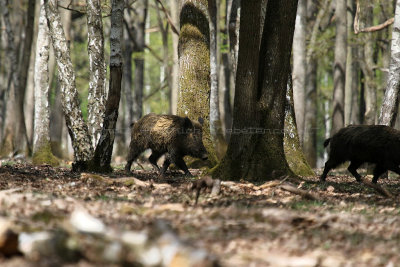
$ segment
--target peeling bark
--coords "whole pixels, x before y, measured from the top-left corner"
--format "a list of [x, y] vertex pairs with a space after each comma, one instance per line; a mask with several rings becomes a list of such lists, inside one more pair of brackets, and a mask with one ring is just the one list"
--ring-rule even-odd
[[54, 157], [51, 151], [49, 131], [50, 131], [49, 122], [50, 113], [49, 104], [49, 70], [48, 66], [50, 46], [50, 40], [49, 31], [46, 18], [46, 14], [44, 4], [44, 0], [40, 0], [40, 9], [39, 22], [38, 35], [36, 47], [36, 52], [34, 72], [34, 101], [35, 105], [34, 120], [34, 131], [33, 154], [33, 162], [36, 164], [44, 164], [44, 163], [52, 165], [59, 163]]
[[112, 8], [110, 41], [111, 45], [110, 50], [110, 72], [109, 91], [101, 134], [98, 144], [95, 151], [94, 157], [90, 165], [91, 170], [103, 172], [111, 172], [112, 170], [110, 163], [112, 155], [113, 145], [115, 137], [115, 130], [118, 117], [118, 112], [121, 93], [122, 69], [122, 50], [121, 48], [123, 32], [123, 20], [124, 0], [112, 0]]
[[103, 116], [105, 108], [106, 91], [105, 80], [106, 71], [104, 57], [104, 43], [102, 19], [100, 0], [87, 0], [87, 14], [88, 36], [88, 43], [89, 65], [90, 77], [88, 95], [88, 126], [92, 141], [92, 145], [95, 146], [100, 136], [103, 120]]
[[391, 60], [389, 68], [389, 72], [387, 86], [382, 105], [379, 120], [379, 124], [383, 124], [388, 125], [393, 127], [397, 117], [399, 102], [400, 78], [400, 0], [396, 0], [395, 17], [392, 35], [391, 54]]
[[74, 73], [70, 56], [70, 52], [61, 23], [61, 19], [57, 9], [57, 0], [45, 0], [46, 14], [52, 42], [56, 58], [58, 70], [58, 77], [60, 85], [62, 98], [63, 110], [69, 134], [71, 138], [72, 144], [74, 151], [74, 158], [73, 171], [79, 171], [87, 168], [87, 162], [93, 157], [93, 150], [89, 133], [88, 128], [83, 118], [79, 103], [78, 94], [75, 83], [75, 73]]

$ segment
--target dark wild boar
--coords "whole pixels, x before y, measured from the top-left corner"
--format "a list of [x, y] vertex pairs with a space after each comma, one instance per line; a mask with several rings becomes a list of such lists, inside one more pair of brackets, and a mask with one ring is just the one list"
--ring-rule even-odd
[[[185, 175], [191, 175], [182, 157], [187, 155], [205, 160], [209, 157], [202, 141], [202, 125], [203, 121], [200, 117], [198, 122], [193, 121], [186, 117], [181, 117], [173, 115], [157, 115], [152, 113], [143, 117], [133, 125], [131, 132], [131, 141], [128, 154], [127, 163], [124, 170], [129, 173], [133, 161], [145, 150], [149, 148], [153, 151], [149, 159], [150, 163], [159, 170], [162, 177], [171, 163], [173, 163], [182, 170], [184, 171]], [[166, 154], [166, 158], [161, 169], [157, 166], [157, 160], [164, 154]]]
[[344, 128], [330, 138], [325, 140], [324, 147], [330, 144], [329, 159], [325, 164], [324, 170], [319, 181], [325, 181], [327, 175], [330, 170], [347, 161], [351, 161], [347, 170], [355, 177], [357, 181], [361, 181], [361, 177], [356, 170], [365, 162], [376, 164], [373, 173], [373, 183], [377, 183], [380, 176], [388, 170], [395, 172], [400, 175], [400, 131], [394, 129], [390, 127], [382, 125], [351, 125]]

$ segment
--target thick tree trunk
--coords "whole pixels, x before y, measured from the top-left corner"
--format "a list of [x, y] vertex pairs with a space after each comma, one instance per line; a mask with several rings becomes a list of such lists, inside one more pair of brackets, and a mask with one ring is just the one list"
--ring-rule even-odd
[[333, 105], [332, 126], [331, 133], [332, 135], [337, 132], [344, 126], [344, 103], [345, 81], [346, 59], [347, 37], [346, 20], [347, 22], [346, 11], [347, 7], [346, 0], [336, 0], [336, 8], [335, 12], [336, 22], [335, 54], [334, 70], [333, 77], [334, 81], [333, 98]]
[[[266, 10], [265, 23], [261, 24], [262, 1], [243, 1], [241, 10], [240, 33], [247, 33], [240, 34], [238, 66], [236, 81], [236, 88], [240, 88], [235, 94], [233, 129], [227, 153], [213, 174], [224, 179], [246, 179], [256, 181], [262, 181], [286, 175], [293, 175], [286, 161], [283, 146], [283, 140], [285, 109], [285, 97], [287, 85], [287, 79], [290, 73], [290, 60], [296, 13], [297, 1], [268, 1]], [[263, 26], [262, 39], [260, 31]]]
[[38, 35], [36, 47], [36, 51], [34, 75], [34, 98], [35, 108], [34, 121], [35, 119], [34, 128], [33, 157], [32, 160], [34, 164], [43, 164], [58, 165], [58, 160], [53, 155], [51, 149], [49, 130], [49, 118], [50, 114], [49, 105], [49, 71], [48, 67], [50, 46], [50, 40], [49, 31], [46, 18], [46, 14], [44, 4], [44, 0], [40, 0], [40, 9], [39, 22]]
[[60, 84], [62, 99], [63, 109], [69, 134], [71, 138], [74, 151], [74, 159], [73, 170], [76, 171], [87, 169], [87, 162], [93, 157], [93, 148], [91, 145], [91, 141], [87, 126], [83, 118], [79, 102], [78, 93], [75, 84], [75, 76], [71, 61], [69, 48], [67, 44], [61, 22], [61, 19], [57, 9], [57, 0], [45, 0], [46, 13], [53, 46], [55, 53], [58, 69], [58, 76]]
[[389, 68], [389, 72], [387, 86], [384, 97], [380, 113], [379, 124], [383, 124], [387, 125], [394, 126], [398, 111], [399, 101], [400, 79], [400, 32], [394, 29], [400, 29], [400, 0], [396, 0], [395, 17], [392, 34], [391, 55], [391, 60]]
[[306, 58], [306, 33], [307, 31], [306, 26], [307, 4], [307, 0], [299, 0], [296, 19], [296, 22], [293, 40], [293, 87], [294, 107], [295, 111], [297, 128], [300, 144], [303, 144], [304, 134], [305, 99], [306, 81], [306, 73], [307, 69]]
[[135, 66], [134, 81], [134, 88], [133, 111], [133, 120], [136, 121], [142, 117], [143, 113], [143, 99], [144, 77], [144, 59], [145, 37], [145, 25], [146, 21], [147, 13], [148, 0], [139, 0], [135, 3], [137, 12], [134, 21], [134, 27], [135, 39], [134, 46], [133, 50], [135, 54], [134, 61]]
[[87, 0], [87, 15], [88, 37], [89, 70], [90, 76], [88, 95], [88, 126], [92, 141], [92, 145], [95, 146], [100, 136], [103, 120], [103, 116], [105, 108], [106, 91], [105, 82], [106, 71], [104, 57], [104, 45], [103, 28], [100, 1], [98, 0]]
[[103, 172], [108, 172], [112, 171], [111, 164], [110, 166], [112, 155], [113, 145], [115, 137], [115, 130], [118, 117], [118, 112], [121, 92], [122, 70], [122, 52], [121, 47], [123, 31], [124, 0], [112, 0], [111, 30], [110, 37], [111, 48], [110, 49], [110, 74], [109, 91], [104, 118], [102, 131], [90, 168], [92, 170]]
[[178, 110], [177, 114], [181, 116], [187, 116], [191, 119], [196, 120], [200, 117], [204, 118], [203, 133], [203, 142], [209, 154], [209, 159], [213, 165], [217, 163], [217, 158], [210, 134], [210, 37], [207, 0], [183, 0], [180, 14], [180, 23], [181, 27], [179, 39], [179, 48], [178, 46], [180, 72], [178, 103]]

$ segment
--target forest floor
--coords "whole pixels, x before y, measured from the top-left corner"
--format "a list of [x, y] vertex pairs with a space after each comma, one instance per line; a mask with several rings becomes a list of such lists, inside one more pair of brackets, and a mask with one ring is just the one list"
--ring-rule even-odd
[[[398, 197], [390, 198], [381, 195], [373, 189], [357, 182], [347, 174], [330, 173], [325, 183], [320, 183], [317, 176], [304, 178], [300, 180], [269, 181], [264, 184], [222, 181], [219, 195], [212, 196], [209, 192], [202, 192], [196, 206], [195, 193], [189, 188], [198, 177], [191, 178], [183, 177], [179, 171], [169, 172], [165, 178], [158, 177], [157, 173], [146, 165], [144, 170], [135, 170], [132, 176], [127, 176], [119, 167], [110, 175], [77, 174], [71, 172], [69, 168], [56, 168], [19, 163], [7, 164], [3, 162], [0, 168], [0, 247], [7, 256], [0, 257], [0, 266], [155, 266], [168, 263], [172, 266], [213, 266], [326, 266], [400, 266], [400, 207]], [[400, 181], [397, 177], [379, 180], [394, 196], [399, 195]], [[311, 193], [312, 199], [307, 195], [300, 195], [284, 190], [283, 185], [288, 183], [297, 188]], [[12, 246], [17, 240], [19, 252], [13, 251]], [[199, 174], [200, 170], [190, 169], [193, 174]]]

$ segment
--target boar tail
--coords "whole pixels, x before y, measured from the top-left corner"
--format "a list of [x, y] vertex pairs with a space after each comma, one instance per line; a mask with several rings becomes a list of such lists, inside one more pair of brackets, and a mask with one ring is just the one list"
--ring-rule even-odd
[[135, 123], [136, 122], [132, 122], [129, 126], [130, 128], [134, 128], [133, 127]]
[[325, 140], [323, 144], [325, 148], [326, 147], [327, 147], [331, 139], [332, 138], [329, 138]]

